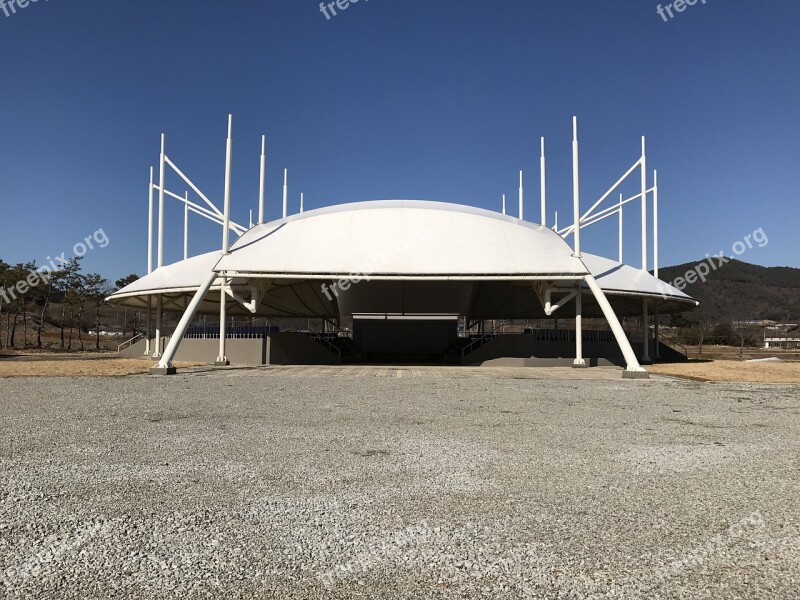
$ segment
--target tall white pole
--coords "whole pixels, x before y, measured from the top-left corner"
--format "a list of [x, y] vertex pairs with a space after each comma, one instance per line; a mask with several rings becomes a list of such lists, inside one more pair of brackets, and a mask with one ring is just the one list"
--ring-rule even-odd
[[165, 136], [162, 132], [161, 139], [160, 166], [159, 171], [159, 194], [158, 239], [158, 248], [157, 265], [160, 269], [163, 265], [164, 222], [164, 201], [165, 197], [164, 193], [165, 179]]
[[502, 214], [505, 215], [506, 215], [506, 196], [504, 193], [502, 196]]
[[231, 173], [232, 151], [232, 115], [229, 114], [228, 129], [228, 135], [226, 145], [226, 159], [225, 176], [224, 203], [223, 214], [224, 212], [223, 227], [222, 255], [229, 254], [230, 206], [230, 187]]
[[150, 167], [150, 174], [148, 190], [148, 243], [147, 270], [148, 274], [152, 273], [153, 267], [153, 231], [154, 209], [153, 205], [154, 173], [153, 167]]
[[[229, 115], [228, 130], [228, 135], [226, 145], [226, 159], [225, 182], [224, 205], [223, 240], [222, 255], [229, 254], [230, 198], [230, 184], [232, 153], [232, 115]], [[221, 277], [220, 294], [220, 309], [219, 352], [215, 365], [218, 366], [225, 366], [229, 364], [226, 354], [226, 294], [227, 278]]]
[[643, 299], [643, 306], [642, 328], [643, 334], [643, 353], [642, 362], [646, 364], [651, 362], [650, 353], [649, 335], [650, 333], [649, 324], [648, 303], [647, 299]]
[[[148, 274], [152, 273], [153, 267], [153, 223], [154, 213], [153, 200], [154, 170], [151, 165], [148, 190], [148, 247], [147, 270]], [[145, 347], [144, 354], [149, 355], [151, 351], [150, 346], [150, 340], [152, 325], [152, 297], [148, 295], [147, 325], [147, 329], [145, 337]]]
[[300, 197], [300, 213], [303, 213], [304, 211], [304, 193], [301, 192]]
[[226, 366], [230, 364], [226, 356], [226, 310], [227, 294], [226, 296], [227, 279], [223, 276], [221, 279], [220, 294], [220, 318], [219, 341], [219, 353], [214, 366]]
[[558, 229], [558, 211], [555, 211], [554, 216], [554, 226], [553, 228], [556, 232]]
[[283, 210], [282, 212], [284, 220], [288, 215], [288, 169], [285, 169], [284, 172], [283, 197]]
[[576, 315], [575, 319], [576, 353], [576, 357], [573, 364], [573, 368], [582, 368], [587, 366], [582, 355], [582, 281], [578, 281], [578, 291], [576, 297]]
[[641, 253], [642, 251], [642, 270], [647, 270], [648, 263], [647, 256], [647, 176], [646, 153], [646, 141], [643, 135], [642, 140], [641, 175], [641, 212], [642, 244]]
[[253, 219], [253, 212], [251, 208], [249, 211], [249, 228], [251, 228], [254, 226]]
[[546, 169], [545, 146], [545, 139], [543, 136], [541, 140], [540, 173], [541, 173], [540, 180], [541, 189], [540, 193], [541, 197], [541, 225], [546, 227]]
[[658, 219], [659, 215], [658, 202], [658, 174], [657, 170], [654, 170], [653, 209], [653, 218], [654, 222], [653, 229], [654, 233], [653, 236], [654, 252], [653, 256], [654, 266], [654, 275], [657, 279], [659, 275], [659, 234]]
[[[641, 178], [641, 195], [642, 259], [642, 270], [647, 271], [648, 262], [647, 243], [647, 175], [646, 152], [646, 140], [644, 135], [642, 137]], [[643, 356], [642, 362], [646, 363], [650, 363], [649, 336], [649, 323], [648, 304], [646, 299], [644, 299], [642, 309]]]
[[189, 227], [188, 229], [189, 217], [189, 195], [188, 191], [185, 192], [184, 215], [184, 260], [188, 259], [188, 235]]
[[[164, 253], [164, 208], [165, 186], [165, 134], [162, 132], [161, 139], [160, 166], [159, 171], [159, 209], [157, 265], [160, 269], [163, 265]], [[162, 329], [163, 307], [163, 297], [159, 295], [156, 301], [155, 347], [153, 358], [160, 358], [162, 350]]]
[[524, 202], [523, 179], [523, 171], [521, 170], [519, 174], [519, 219], [522, 220], [524, 219]]
[[260, 183], [259, 198], [258, 221], [259, 225], [264, 222], [264, 212], [265, 190], [266, 157], [266, 136], [262, 134], [262, 145], [260, 165]]
[[619, 262], [623, 264], [623, 207], [621, 204], [623, 201], [623, 195], [624, 194], [620, 193], [620, 206], [618, 211], [619, 219], [619, 232], [618, 236], [619, 254]]
[[156, 301], [156, 309], [155, 340], [155, 348], [152, 357], [157, 359], [160, 358], [162, 350], [162, 329], [163, 307], [163, 297], [158, 294]]
[[[659, 278], [659, 238], [658, 219], [659, 215], [658, 198], [658, 172], [654, 169], [653, 211], [654, 229], [654, 252], [653, 256], [654, 268], [654, 277]], [[660, 359], [659, 330], [659, 307], [656, 299], [654, 309], [654, 355], [656, 359]]]
[[581, 228], [580, 219], [580, 198], [579, 175], [579, 154], [577, 117], [573, 117], [573, 142], [572, 146], [573, 154], [573, 180], [574, 236], [574, 251], [573, 256], [581, 258], [580, 235]]
[[[577, 117], [573, 116], [573, 205], [574, 227], [574, 251], [573, 256], [581, 259], [580, 236], [581, 227], [580, 220], [580, 199], [579, 176], [579, 154], [577, 121]], [[576, 299], [576, 316], [575, 320], [576, 334], [576, 358], [572, 366], [579, 368], [587, 366], [582, 356], [582, 281], [579, 281]]]

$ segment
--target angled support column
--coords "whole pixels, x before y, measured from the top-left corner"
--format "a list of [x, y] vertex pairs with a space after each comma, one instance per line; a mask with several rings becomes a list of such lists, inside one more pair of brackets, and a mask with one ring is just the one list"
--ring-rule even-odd
[[626, 335], [625, 334], [619, 321], [604, 293], [592, 275], [587, 275], [585, 279], [589, 288], [595, 297], [606, 319], [609, 324], [626, 361], [627, 367], [623, 374], [623, 378], [637, 379], [649, 379], [649, 375], [640, 365]]
[[177, 372], [172, 363], [179, 346], [201, 303], [210, 289], [217, 277], [216, 273], [212, 272], [202, 284], [194, 296], [191, 302], [186, 309], [171, 338], [158, 364], [150, 370], [150, 375], [172, 375]]

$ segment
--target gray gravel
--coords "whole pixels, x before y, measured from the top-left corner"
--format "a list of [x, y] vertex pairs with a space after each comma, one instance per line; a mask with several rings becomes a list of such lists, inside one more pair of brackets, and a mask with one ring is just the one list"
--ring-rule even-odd
[[204, 374], [166, 378], [0, 380], [0, 596], [21, 598], [797, 598], [800, 583], [800, 386], [720, 385], [658, 380], [648, 382], [503, 379], [433, 376], [393, 379], [335, 377], [332, 369], [328, 376]]

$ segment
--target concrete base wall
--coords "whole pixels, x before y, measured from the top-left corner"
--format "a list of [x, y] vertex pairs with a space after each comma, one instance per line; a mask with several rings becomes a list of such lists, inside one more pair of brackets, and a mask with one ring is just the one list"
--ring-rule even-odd
[[[491, 340], [464, 358], [464, 364], [498, 364], [492, 361], [513, 361], [515, 366], [560, 366], [551, 361], [558, 359], [570, 365], [575, 358], [575, 344], [571, 342], [537, 341], [533, 336], [521, 334], [522, 335], [501, 335]], [[616, 342], [583, 342], [583, 357], [589, 365], [610, 365], [625, 366], [625, 361]], [[548, 362], [542, 362], [545, 358]]]
[[[145, 356], [144, 352], [146, 344], [145, 340], [141, 340], [118, 353], [118, 356], [122, 358], [144, 358]], [[151, 340], [151, 350], [154, 346], [154, 340]]]
[[[263, 365], [267, 364], [286, 365], [332, 365], [341, 363], [340, 357], [303, 334], [295, 333], [274, 333], [263, 339], [232, 339], [226, 341], [226, 355], [232, 365]], [[219, 339], [185, 339], [181, 342], [174, 361], [215, 363], [219, 352]], [[118, 354], [122, 357], [133, 358], [144, 358], [145, 341], [142, 340]], [[165, 347], [170, 338], [163, 338]], [[154, 339], [151, 343], [151, 350], [155, 345]]]
[[[479, 366], [508, 367], [573, 367], [574, 358], [499, 358], [482, 362]], [[610, 366], [623, 366], [603, 358], [592, 358], [584, 357], [587, 367]]]
[[264, 364], [287, 365], [328, 365], [341, 364], [341, 358], [327, 348], [305, 335], [298, 333], [285, 332], [270, 334], [268, 338], [267, 358]]

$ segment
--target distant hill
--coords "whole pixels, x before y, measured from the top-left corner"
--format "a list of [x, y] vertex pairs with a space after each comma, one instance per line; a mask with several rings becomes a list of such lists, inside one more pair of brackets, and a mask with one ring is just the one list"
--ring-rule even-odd
[[[702, 303], [699, 308], [684, 315], [688, 320], [724, 322], [735, 320], [758, 320], [767, 319], [783, 322], [797, 323], [800, 318], [800, 269], [788, 267], [763, 267], [732, 259], [725, 264], [710, 272], [705, 281], [686, 285], [683, 291]], [[698, 262], [685, 264], [659, 269], [659, 278], [672, 283], [677, 277], [685, 277], [686, 273], [697, 269]]]

